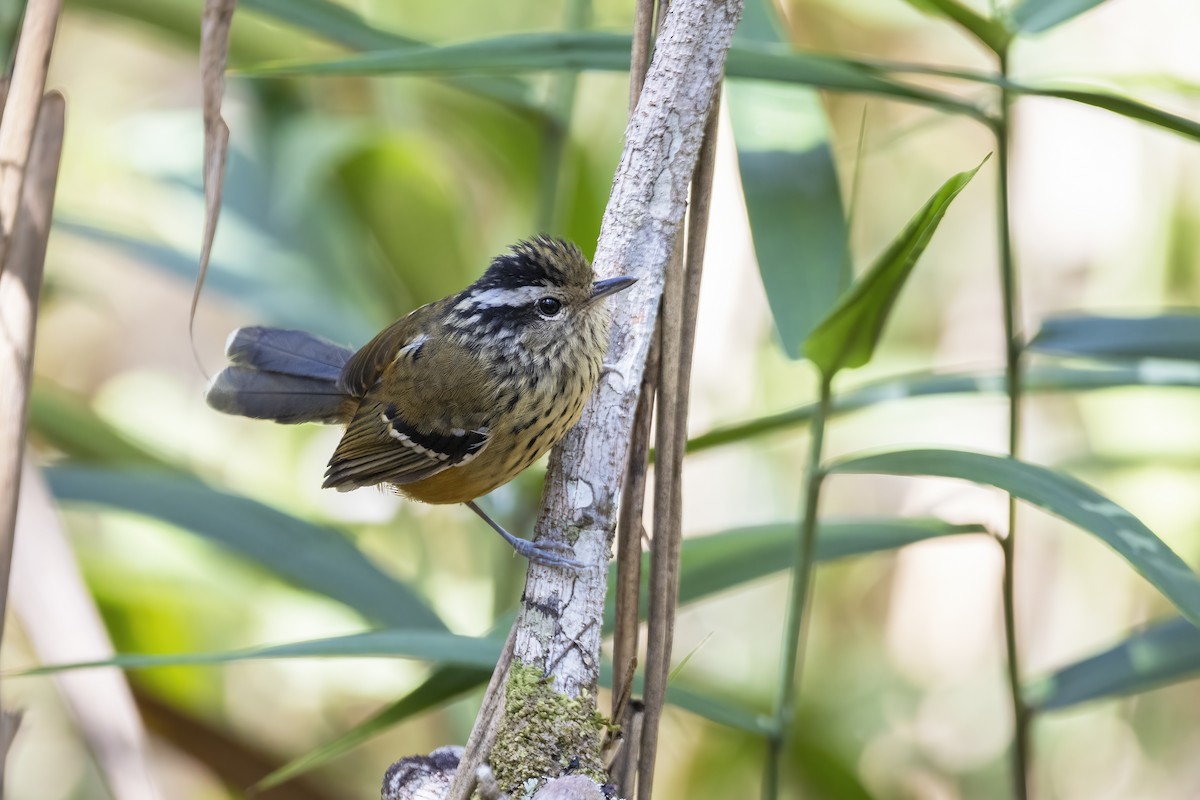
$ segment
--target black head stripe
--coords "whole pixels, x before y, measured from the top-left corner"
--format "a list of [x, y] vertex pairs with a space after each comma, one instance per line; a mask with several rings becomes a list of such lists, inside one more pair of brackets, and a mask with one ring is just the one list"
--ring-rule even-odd
[[580, 276], [571, 274], [583, 267], [590, 273], [586, 260], [574, 244], [558, 239], [539, 235], [533, 239], [521, 242], [513, 246], [510, 252], [495, 258], [483, 276], [475, 283], [475, 288], [484, 289], [544, 285], [566, 285]]

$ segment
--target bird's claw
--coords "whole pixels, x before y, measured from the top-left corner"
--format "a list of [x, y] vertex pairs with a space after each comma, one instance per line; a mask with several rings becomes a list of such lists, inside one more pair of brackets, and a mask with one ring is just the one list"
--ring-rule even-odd
[[586, 568], [585, 564], [568, 557], [574, 554], [574, 549], [567, 543], [554, 541], [538, 542], [517, 538], [513, 545], [515, 551], [529, 561], [543, 566], [556, 567], [573, 570], [582, 570]]

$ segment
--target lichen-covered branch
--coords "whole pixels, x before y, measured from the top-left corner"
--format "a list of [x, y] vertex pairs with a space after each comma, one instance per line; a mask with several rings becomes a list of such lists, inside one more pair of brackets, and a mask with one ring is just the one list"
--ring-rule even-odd
[[[614, 534], [620, 482], [626, 463], [632, 422], [663, 284], [664, 269], [682, 224], [686, 199], [705, 125], [732, 35], [742, 10], [742, 0], [674, 0], [667, 14], [639, 102], [628, 127], [624, 152], [616, 174], [595, 258], [598, 276], [630, 274], [641, 279], [614, 307], [614, 324], [607, 369], [578, 426], [562, 442], [552, 456], [536, 535], [565, 539], [574, 545], [576, 559], [591, 566], [580, 573], [531, 565], [518, 624], [513, 667], [535, 670], [555, 692], [594, 707], [608, 562]], [[584, 731], [564, 730], [563, 720], [548, 720], [552, 729], [542, 738], [562, 770], [570, 762], [591, 763], [598, 753], [568, 752], [562, 748], [589, 739]], [[528, 736], [529, 719], [519, 720], [522, 736]], [[516, 729], [502, 725], [499, 742]]]

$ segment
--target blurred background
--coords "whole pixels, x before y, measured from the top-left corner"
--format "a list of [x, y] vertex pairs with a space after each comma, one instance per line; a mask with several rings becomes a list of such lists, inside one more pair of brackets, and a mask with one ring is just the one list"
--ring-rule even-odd
[[[198, 0], [67, 0], [49, 82], [68, 97], [68, 127], [38, 340], [32, 441], [39, 463], [83, 462], [181, 473], [343, 533], [383, 571], [414, 588], [453, 632], [481, 636], [519, 597], [524, 565], [465, 508], [417, 506], [373, 489], [343, 495], [318, 489], [339, 431], [310, 425], [292, 428], [220, 416], [203, 404], [205, 377], [220, 368], [224, 338], [239, 324], [264, 323], [304, 328], [354, 346], [414, 307], [469, 284], [506, 245], [544, 229], [593, 252], [627, 117], [627, 75], [582, 72], [563, 138], [538, 116], [447, 80], [424, 77], [230, 78], [225, 106], [232, 148], [213, 266], [196, 317], [194, 359], [187, 317], [202, 226]], [[1004, 681], [999, 549], [989, 537], [963, 535], [822, 567], [817, 580], [790, 797], [1006, 798], [1005, 752], [1011, 731]], [[1189, 140], [1102, 111], [1051, 99], [1022, 98], [1016, 107], [1013, 176], [1016, 243], [1026, 329], [1059, 310], [1141, 311], [1200, 304], [1200, 149]], [[187, 531], [143, 516], [69, 503], [61, 512], [85, 577], [118, 652], [214, 652], [359, 632], [370, 624], [357, 612]], [[243, 797], [215, 765], [224, 746], [245, 756], [260, 776], [332, 739], [422, 683], [431, 666], [397, 659], [296, 659], [132, 671], [129, 676], [151, 725], [154, 775], [174, 800]], [[1194, 567], [1200, 563], [1200, 394], [1188, 389], [1131, 388], [1029, 399], [1024, 457], [1071, 471], [1135, 513]], [[814, 399], [815, 373], [782, 348], [753, 252], [728, 108], [740, 102], [733, 92], [723, 123], [692, 386], [691, 433], [796, 407]], [[996, 146], [988, 130], [970, 119], [874, 96], [799, 93], [786, 101], [828, 132], [842, 196], [853, 201], [849, 250], [861, 270], [947, 176], [976, 164]], [[993, 158], [951, 210], [901, 299], [873, 365], [840, 378], [839, 391], [913, 369], [995, 372], [1004, 363], [995, 243]], [[1098, 702], [1039, 718], [1034, 735], [1037, 796], [1059, 800], [1200, 797], [1200, 685], [1186, 682], [1129, 699]], [[1031, 510], [1022, 515], [1018, 616], [1025, 666], [1031, 678], [1100, 650], [1169, 610], [1165, 601], [1104, 546], [1055, 519]], [[1200, 7], [1186, 0], [1115, 0], [1014, 48], [1016, 78], [1108, 87], [1191, 118], [1200, 117]], [[679, 681], [753, 708], [771, 705], [787, 584], [780, 573], [684, 607], [674, 641]], [[799, 427], [689, 456], [685, 471], [685, 535], [797, 520], [806, 435]], [[973, 39], [899, 0], [791, 0], [780, 10], [793, 43], [810, 51], [984, 70], [995, 67]], [[8, 680], [6, 701], [27, 711], [9, 761], [8, 790], [15, 800], [93, 800], [110, 796], [50, 677]], [[826, 443], [829, 456], [899, 444], [1004, 451], [1006, 408], [999, 394], [896, 400], [835, 420]], [[673, 708], [664, 721], [657, 784], [661, 797], [730, 798], [756, 794], [764, 747], [753, 737]], [[409, 719], [267, 797], [374, 798], [385, 767], [398, 757], [466, 739], [479, 699], [474, 692]], [[562, 2], [356, 0], [343, 4], [377, 29], [436, 44], [563, 27], [570, 11]], [[955, 522], [1002, 523], [1004, 498], [962, 483], [850, 476], [827, 481], [822, 514], [934, 515]], [[345, 48], [245, 2], [235, 17], [230, 65], [335, 57]], [[541, 486], [541, 466], [486, 499], [510, 529], [530, 530]], [[628, 33], [633, 4], [597, 0], [588, 28]], [[16, 624], [3, 652], [8, 671], [38, 663]], [[540, 74], [523, 76], [538, 103], [562, 102], [561, 83]], [[995, 91], [928, 77], [922, 83], [977, 101]]]

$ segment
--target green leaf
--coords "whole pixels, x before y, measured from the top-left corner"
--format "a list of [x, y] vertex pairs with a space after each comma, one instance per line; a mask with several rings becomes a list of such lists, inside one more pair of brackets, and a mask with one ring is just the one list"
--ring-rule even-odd
[[[786, 569], [797, 537], [794, 522], [725, 531], [708, 536], [685, 539], [682, 545], [679, 603], [693, 603], [716, 593]], [[264, 790], [322, 765], [409, 718], [480, 686], [488, 680], [491, 671], [449, 666], [440, 668], [410, 694], [317, 749], [286, 765], [258, 784]], [[979, 525], [954, 525], [935, 519], [865, 519], [823, 520], [818, 538], [816, 558], [821, 561], [895, 549], [927, 538], [985, 532]], [[668, 700], [714, 721], [760, 734], [764, 733], [762, 715], [678, 687], [668, 689]], [[610, 633], [615, 600], [610, 589], [604, 632]], [[511, 621], [501, 620], [494, 629], [506, 630]], [[609, 582], [611, 587], [615, 579], [615, 565], [610, 567]]]
[[208, 665], [246, 661], [299, 658], [399, 658], [423, 660], [461, 667], [489, 669], [497, 662], [503, 642], [488, 638], [463, 636], [436, 630], [417, 630], [407, 628], [375, 631], [279, 645], [220, 652], [162, 654], [121, 654], [105, 660], [48, 665], [18, 673], [22, 675], [40, 675], [100, 667], [117, 667], [123, 669], [140, 669], [194, 665]]
[[293, 760], [266, 776], [255, 785], [256, 790], [264, 791], [321, 766], [353, 749], [407, 719], [472, 691], [490, 680], [492, 669], [446, 666], [437, 670], [423, 683], [399, 701], [390, 704], [336, 738]]
[[939, 15], [953, 22], [974, 36], [995, 54], [1002, 55], [1007, 52], [1013, 34], [1000, 22], [983, 17], [970, 8], [955, 0], [907, 0], [909, 4], [925, 12]]
[[1146, 358], [1200, 360], [1200, 314], [1165, 314], [1151, 317], [1118, 317], [1079, 315], [1051, 317], [1043, 321], [1041, 329], [1028, 345], [1029, 350], [1060, 355], [1100, 358], [1133, 359]]
[[[797, 540], [797, 523], [789, 522], [740, 528], [704, 536], [685, 538], [681, 549], [679, 603], [685, 605], [766, 576], [787, 571]], [[878, 518], [822, 519], [819, 524], [815, 556], [818, 564], [849, 557], [893, 550], [931, 538], [987, 532], [981, 525], [958, 525], [932, 518]], [[606, 619], [612, 620], [615, 600], [610, 590], [610, 606], [606, 611]], [[648, 575], [648, 556], [644, 556], [643, 575]], [[644, 606], [640, 611], [645, 618], [647, 610]], [[647, 593], [643, 591], [643, 599], [648, 602]]]
[[806, 341], [804, 351], [826, 378], [830, 379], [842, 369], [863, 366], [871, 359], [887, 319], [903, 285], [929, 242], [952, 201], [965, 187], [981, 166], [982, 162], [977, 168], [956, 174], [943, 184], [860, 280], [856, 283]]
[[[773, 731], [773, 722], [769, 714], [747, 709], [729, 702], [721, 700], [711, 694], [676, 685], [672, 685], [667, 688], [667, 702], [718, 724], [762, 736], [769, 736]], [[640, 691], [640, 683], [636, 688]]]
[[240, 6], [244, 9], [263, 14], [311, 33], [321, 38], [358, 50], [382, 49], [409, 46], [423, 46], [422, 42], [388, 31], [373, 27], [351, 9], [325, 0], [241, 0]]
[[1027, 702], [1037, 711], [1049, 711], [1062, 709], [1093, 700], [1139, 693], [1200, 675], [1200, 630], [1184, 618], [1176, 618], [1151, 625], [1108, 650], [1063, 668], [1030, 684], [1024, 693]]
[[1012, 9], [1012, 20], [1019, 31], [1023, 33], [1039, 33], [1071, 19], [1099, 5], [1105, 0], [1022, 0]]
[[178, 468], [158, 455], [132, 441], [100, 417], [88, 406], [85, 398], [41, 381], [35, 381], [30, 399], [30, 430], [43, 441], [76, 460], [113, 466], [140, 467], [172, 471]]
[[[325, 39], [359, 51], [390, 49], [412, 49], [428, 47], [427, 43], [388, 31], [373, 27], [350, 9], [326, 0], [242, 0], [242, 7], [274, 18]], [[530, 86], [522, 81], [510, 78], [468, 77], [451, 81], [452, 85], [514, 106], [534, 108], [536, 103]]]
[[1064, 519], [1097, 537], [1120, 555], [1194, 623], [1200, 623], [1200, 581], [1184, 561], [1148, 528], [1129, 512], [1080, 481], [1056, 471], [1010, 458], [956, 450], [904, 450], [840, 461], [830, 466], [830, 473], [870, 473], [951, 477], [996, 487]]
[[377, 569], [347, 538], [335, 530], [306, 522], [249, 499], [222, 492], [189, 478], [142, 471], [64, 467], [45, 470], [51, 490], [60, 501], [94, 504], [152, 517], [190, 531], [258, 563], [262, 567], [297, 584], [350, 606], [371, 620], [406, 629], [444, 630], [445, 626], [413, 590]]
[[832, 150], [825, 140], [806, 150], [756, 151], [739, 147], [738, 160], [758, 268], [781, 342], [789, 357], [801, 358], [801, 344], [830, 310], [850, 282], [847, 230]]
[[1046, 87], [1035, 87], [1018, 84], [1009, 84], [1010, 88], [1021, 94], [1032, 96], [1051, 97], [1068, 100], [1099, 108], [1136, 120], [1148, 123], [1185, 136], [1194, 140], [1200, 140], [1200, 124], [1190, 119], [1152, 107], [1131, 99], [1096, 91]]
[[[738, 153], [739, 168], [757, 262], [781, 344], [791, 358], [800, 358], [800, 345], [849, 284], [851, 279], [848, 234], [840, 187], [829, 136], [829, 124], [818, 93], [811, 88], [760, 81], [729, 81], [725, 90]], [[771, 0], [749, 0], [735, 35], [735, 46], [785, 43]]]
[[[627, 72], [632, 39], [628, 35], [597, 32], [515, 34], [447, 46], [378, 50], [333, 60], [274, 62], [249, 67], [236, 71], [241, 75], [261, 77], [292, 75], [378, 75], [408, 73], [448, 74], [485, 73], [489, 75], [562, 69]], [[726, 76], [805, 84], [818, 88], [874, 94], [918, 103], [987, 120], [986, 115], [975, 105], [941, 93], [897, 81], [878, 68], [853, 59], [792, 52], [787, 47], [745, 43], [730, 48], [726, 65]]]
[[[1079, 392], [1133, 386], [1200, 387], [1200, 371], [1161, 361], [1143, 361], [1126, 364], [1081, 367], [1054, 365], [1036, 365], [1026, 368], [1023, 389], [1028, 392]], [[875, 381], [833, 397], [833, 414], [843, 414], [901, 400], [952, 394], [1002, 394], [1006, 392], [1006, 379], [1002, 372], [986, 373], [943, 374], [920, 372]], [[687, 444], [687, 453], [693, 453], [808, 424], [818, 407], [813, 403], [778, 413], [714, 429], [691, 439]]]

